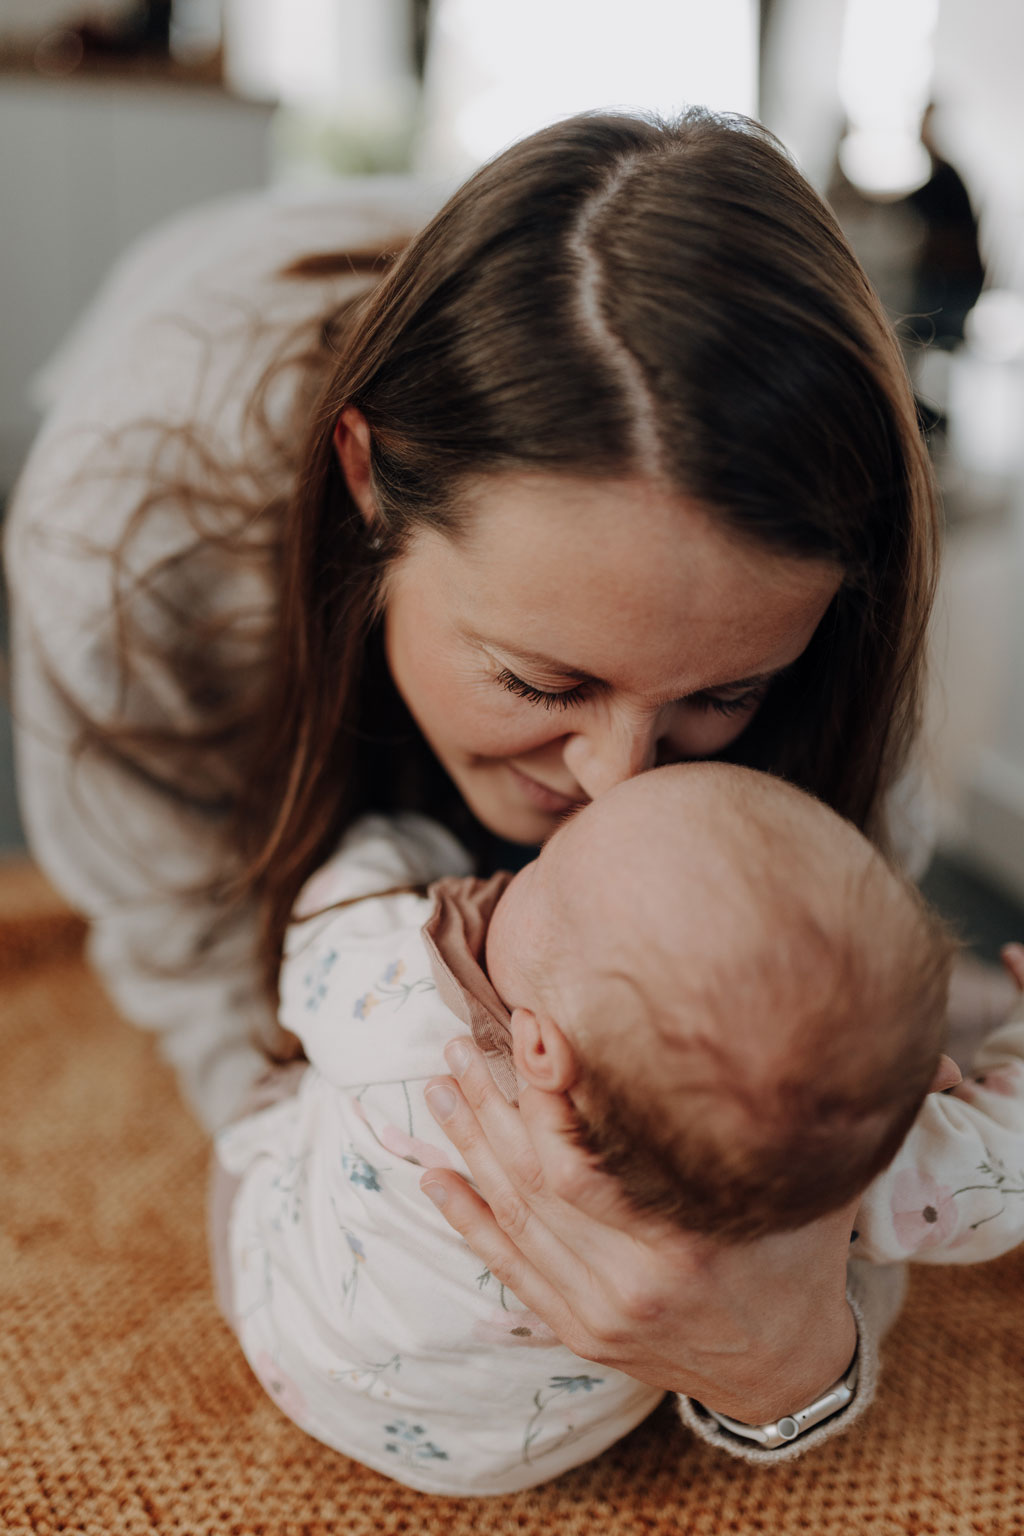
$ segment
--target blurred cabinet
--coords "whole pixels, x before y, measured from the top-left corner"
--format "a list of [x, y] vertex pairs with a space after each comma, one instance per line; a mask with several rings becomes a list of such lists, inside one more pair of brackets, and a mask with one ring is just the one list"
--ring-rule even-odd
[[0, 494], [12, 484], [38, 420], [28, 394], [32, 374], [43, 363], [96, 290], [115, 258], [132, 240], [163, 219], [205, 198], [259, 188], [268, 182], [271, 105], [241, 101], [218, 88], [109, 78], [53, 81], [13, 74], [0, 77]]

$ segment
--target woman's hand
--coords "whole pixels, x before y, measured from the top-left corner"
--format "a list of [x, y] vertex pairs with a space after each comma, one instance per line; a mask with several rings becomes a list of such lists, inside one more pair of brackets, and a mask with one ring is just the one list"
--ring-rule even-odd
[[639, 1216], [625, 1203], [614, 1180], [598, 1171], [570, 1141], [571, 1107], [563, 1096], [525, 1088], [517, 1111], [498, 1091], [483, 1057], [467, 1040], [453, 1041], [445, 1054], [456, 1078], [436, 1079], [426, 1089], [430, 1110], [466, 1160], [480, 1194], [454, 1172], [432, 1168], [420, 1184], [491, 1272], [573, 1352], [661, 1388], [691, 1395], [709, 1407], [745, 1422], [764, 1422], [804, 1406], [836, 1381], [853, 1357], [857, 1332], [845, 1297], [846, 1263], [856, 1200], [849, 1207], [796, 1232], [729, 1247], [683, 1233], [662, 1219]]

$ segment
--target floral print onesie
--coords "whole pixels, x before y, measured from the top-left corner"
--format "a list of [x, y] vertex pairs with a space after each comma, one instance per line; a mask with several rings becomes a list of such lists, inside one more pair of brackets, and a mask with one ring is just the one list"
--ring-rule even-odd
[[[474, 957], [506, 877], [471, 882], [466, 854], [444, 829], [413, 815], [362, 820], [304, 890], [287, 937], [281, 980], [281, 1021], [300, 1038], [309, 1061], [295, 1092], [222, 1131], [216, 1146], [221, 1168], [238, 1181], [225, 1234], [232, 1320], [253, 1371], [283, 1411], [307, 1432], [343, 1453], [419, 1489], [440, 1494], [499, 1494], [538, 1483], [598, 1454], [647, 1416], [664, 1393], [572, 1354], [489, 1273], [419, 1190], [423, 1167], [447, 1166], [469, 1174], [457, 1152], [441, 1136], [423, 1101], [424, 1083], [445, 1070], [442, 1046], [463, 1028], [471, 1030], [508, 1098], [516, 1095], [503, 1007]], [[952, 1094], [930, 1097], [896, 1160], [866, 1194], [853, 1247], [850, 1294], [860, 1331], [861, 1381], [854, 1406], [792, 1447], [769, 1453], [731, 1443], [727, 1448], [754, 1459], [787, 1459], [859, 1415], [872, 1396], [877, 1338], [899, 1307], [901, 1259], [966, 1262], [1004, 1251], [1024, 1234], [1024, 1016], [987, 1042], [977, 1074]], [[683, 1419], [704, 1437], [724, 1444], [725, 1433], [684, 1398]], [[430, 892], [374, 894], [443, 878]]]

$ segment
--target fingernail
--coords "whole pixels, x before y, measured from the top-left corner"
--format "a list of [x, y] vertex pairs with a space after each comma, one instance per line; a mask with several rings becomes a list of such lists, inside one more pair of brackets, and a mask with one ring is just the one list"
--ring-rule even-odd
[[453, 1072], [457, 1075], [461, 1075], [469, 1066], [471, 1059], [471, 1052], [463, 1040], [457, 1039], [448, 1043], [445, 1048], [445, 1057]]
[[420, 1185], [421, 1189], [434, 1204], [439, 1209], [444, 1207], [447, 1197], [447, 1193], [443, 1185], [438, 1182], [431, 1181]]
[[454, 1113], [457, 1101], [454, 1091], [449, 1087], [443, 1084], [430, 1087], [424, 1092], [428, 1105], [435, 1118], [442, 1122], [448, 1120]]

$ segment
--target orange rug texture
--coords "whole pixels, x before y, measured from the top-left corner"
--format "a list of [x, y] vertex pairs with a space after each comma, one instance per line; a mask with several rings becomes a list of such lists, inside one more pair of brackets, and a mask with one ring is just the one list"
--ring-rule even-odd
[[355, 1536], [425, 1532], [432, 1536], [721, 1536], [759, 1532], [819, 1536], [1024, 1536], [1024, 1251], [977, 1269], [919, 1269], [905, 1313], [887, 1347], [881, 1399], [861, 1427], [774, 1471], [728, 1460], [688, 1437], [666, 1406], [601, 1459], [534, 1490], [491, 1500], [433, 1498], [404, 1488], [304, 1437], [264, 1396], [212, 1304], [204, 1243], [205, 1140], [176, 1099], [173, 1081], [148, 1038], [119, 1020], [80, 960], [82, 930], [27, 865], [0, 865], [0, 1532], [8, 1536]]

